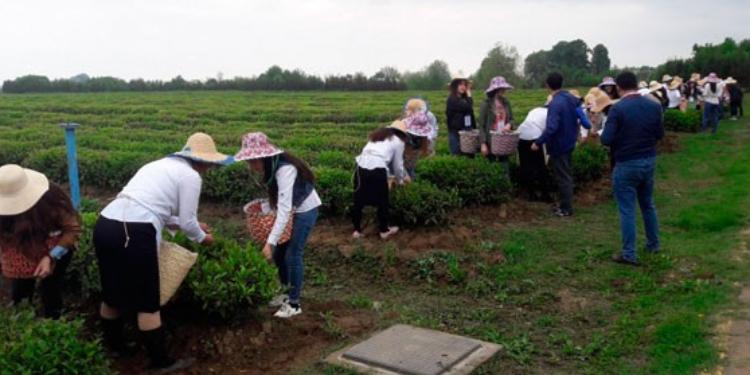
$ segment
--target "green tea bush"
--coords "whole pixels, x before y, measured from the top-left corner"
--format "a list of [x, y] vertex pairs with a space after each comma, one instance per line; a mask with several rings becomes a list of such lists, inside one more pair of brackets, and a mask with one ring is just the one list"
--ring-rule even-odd
[[59, 320], [37, 319], [31, 311], [23, 309], [19, 310], [0, 308], [0, 373], [25, 375], [40, 374], [81, 374], [104, 375], [113, 373], [99, 341], [86, 339], [83, 334], [83, 320]]
[[608, 165], [608, 153], [606, 149], [598, 143], [592, 142], [587, 142], [577, 146], [572, 155], [572, 166], [575, 183], [589, 182], [597, 179], [602, 176]]
[[93, 243], [93, 231], [97, 218], [97, 214], [93, 213], [84, 213], [82, 216], [83, 231], [80, 238], [78, 247], [74, 253], [65, 274], [65, 287], [75, 295], [87, 299], [98, 295], [101, 291], [100, 277], [98, 264]]
[[344, 170], [349, 170], [353, 171], [355, 167], [355, 161], [354, 157], [350, 154], [340, 151], [332, 150], [334, 151], [323, 151], [318, 154], [317, 159], [317, 165], [334, 168], [338, 168]]
[[696, 132], [700, 129], [702, 120], [702, 113], [696, 110], [690, 109], [684, 112], [672, 109], [674, 110], [667, 110], [664, 114], [664, 122], [663, 122], [665, 130], [681, 132]]
[[499, 163], [492, 163], [483, 158], [468, 159], [463, 157], [445, 156], [438, 156], [419, 161], [416, 172], [418, 179], [423, 179], [432, 183], [439, 188], [446, 191], [455, 189], [463, 204], [490, 204], [506, 202], [510, 199], [511, 184], [503, 165]]
[[461, 201], [455, 189], [442, 189], [429, 182], [419, 180], [406, 185], [397, 187], [390, 191], [390, 203], [391, 213], [393, 220], [405, 226], [422, 225], [435, 225], [447, 222], [450, 218], [450, 211], [461, 206]]
[[244, 312], [249, 308], [267, 303], [279, 289], [275, 270], [263, 257], [259, 249], [250, 243], [243, 247], [236, 242], [218, 237], [215, 244], [207, 248], [191, 243], [182, 237], [176, 240], [184, 246], [198, 251], [199, 255], [197, 262], [189, 274], [185, 283], [194, 299], [205, 312], [229, 319], [236, 317]]
[[320, 196], [323, 204], [322, 210], [325, 214], [332, 215], [343, 215], [347, 213], [353, 201], [353, 191], [352, 172], [334, 168], [318, 167], [314, 169], [316, 177], [316, 189]]
[[252, 173], [245, 162], [238, 162], [226, 167], [214, 169], [205, 175], [202, 188], [202, 193], [204, 196], [214, 200], [237, 205], [242, 205], [254, 199], [267, 196], [262, 180], [262, 176]]

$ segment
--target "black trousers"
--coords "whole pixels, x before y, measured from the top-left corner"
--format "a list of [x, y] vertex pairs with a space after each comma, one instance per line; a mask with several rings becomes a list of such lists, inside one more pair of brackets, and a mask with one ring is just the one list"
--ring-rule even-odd
[[361, 232], [362, 210], [367, 206], [375, 206], [377, 209], [378, 227], [381, 233], [388, 231], [389, 206], [389, 194], [387, 170], [384, 168], [379, 168], [370, 170], [358, 167], [354, 176], [354, 203], [351, 209], [352, 222], [355, 230]]
[[544, 158], [544, 152], [541, 150], [532, 152], [531, 147], [534, 141], [524, 140], [520, 140], [518, 145], [520, 176], [519, 180], [521, 187], [527, 190], [529, 194], [539, 193], [546, 194], [551, 192], [551, 177]]
[[[44, 318], [59, 319], [61, 315], [63, 306], [62, 293], [65, 272], [72, 258], [72, 252], [69, 252], [56, 262], [53, 273], [39, 282], [39, 290], [43, 306]], [[37, 279], [33, 278], [29, 279], [11, 279], [11, 297], [14, 304], [19, 304], [25, 300], [31, 303], [33, 299], [37, 284]]]
[[574, 185], [572, 170], [572, 152], [555, 156], [550, 156], [550, 161], [552, 165], [552, 170], [558, 185], [560, 204], [559, 208], [563, 211], [571, 213], [573, 212], [572, 204]]
[[731, 102], [730, 105], [731, 116], [736, 117], [742, 117], [744, 114], [743, 105], [742, 107], [742, 102]]

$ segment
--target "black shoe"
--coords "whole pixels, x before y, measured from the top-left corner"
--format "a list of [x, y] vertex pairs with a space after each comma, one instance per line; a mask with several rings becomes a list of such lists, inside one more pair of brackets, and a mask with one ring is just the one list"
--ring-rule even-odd
[[188, 357], [190, 358], [185, 358], [176, 360], [170, 365], [166, 367], [156, 368], [151, 368], [150, 374], [158, 375], [162, 375], [167, 374], [186, 369], [192, 366], [195, 362], [194, 358]]
[[558, 209], [553, 212], [553, 215], [560, 217], [568, 217], [573, 216], [573, 215], [572, 211], [563, 210], [558, 208]]
[[617, 263], [636, 267], [640, 265], [638, 264], [640, 263], [632, 261], [628, 260], [625, 258], [620, 254], [616, 254], [612, 256], [612, 260]]

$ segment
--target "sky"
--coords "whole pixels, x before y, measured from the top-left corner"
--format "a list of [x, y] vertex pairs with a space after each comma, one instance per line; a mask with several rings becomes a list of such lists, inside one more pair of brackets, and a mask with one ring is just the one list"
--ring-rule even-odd
[[301, 1], [280, 0], [0, 0], [0, 81], [27, 74], [40, 74], [55, 78], [66, 78], [81, 73], [97, 76], [114, 76], [122, 78], [169, 79], [179, 74], [188, 79], [204, 79], [222, 74], [226, 78], [258, 75], [273, 64], [318, 75], [361, 72], [371, 75], [384, 66], [393, 66], [402, 71], [419, 70], [436, 59], [444, 60], [454, 72], [470, 74], [476, 71], [487, 52], [498, 42], [516, 47], [522, 59], [531, 52], [550, 48], [559, 40], [582, 39], [591, 47], [601, 42], [608, 47], [613, 64], [620, 66], [657, 65], [672, 57], [689, 57], [693, 43], [719, 43], [727, 36], [737, 39], [750, 38], [750, 0], [623, 0], [619, 1], [599, 0], [562, 1], [544, 0], [308, 0]]

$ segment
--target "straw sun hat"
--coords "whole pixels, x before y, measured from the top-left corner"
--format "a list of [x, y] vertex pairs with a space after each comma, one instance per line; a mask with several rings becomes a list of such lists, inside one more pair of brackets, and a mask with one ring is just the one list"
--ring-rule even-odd
[[729, 77], [725, 79], [724, 83], [729, 84], [735, 84], [738, 82], [733, 77]]
[[32, 208], [42, 197], [49, 189], [49, 180], [42, 174], [30, 169], [25, 169], [17, 165], [9, 164], [0, 167], [0, 215], [8, 216], [17, 215], [25, 212]]
[[672, 81], [672, 82], [669, 87], [670, 87], [670, 90], [674, 90], [678, 88], [679, 88], [680, 85], [682, 85], [683, 81], [681, 77], [676, 76]]
[[601, 112], [607, 107], [614, 103], [610, 97], [603, 93], [595, 96], [593, 102], [593, 106], [591, 107], [591, 111], [597, 113]]
[[173, 155], [183, 157], [198, 162], [223, 165], [231, 162], [231, 158], [227, 155], [218, 152], [213, 139], [209, 135], [199, 132], [190, 136], [182, 150], [173, 154]]
[[388, 127], [388, 128], [392, 128], [400, 131], [405, 134], [407, 133], [407, 126], [405, 122], [401, 120], [396, 120], [389, 126]]

